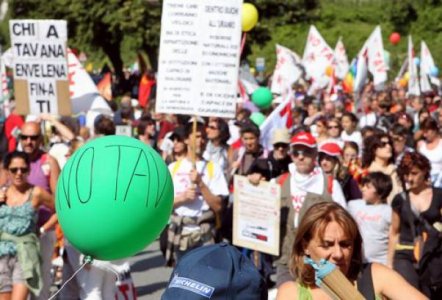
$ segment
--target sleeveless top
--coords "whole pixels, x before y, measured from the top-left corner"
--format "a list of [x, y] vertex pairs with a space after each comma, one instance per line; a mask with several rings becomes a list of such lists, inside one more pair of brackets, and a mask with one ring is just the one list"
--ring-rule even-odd
[[[34, 186], [38, 186], [44, 189], [50, 193], [50, 179], [49, 181], [50, 173], [50, 167], [48, 163], [48, 154], [40, 151], [40, 155], [38, 159], [30, 163], [30, 172], [28, 178], [28, 182]], [[47, 222], [54, 212], [44, 206], [40, 206], [38, 210], [38, 222], [37, 227], [41, 227], [45, 223]]]
[[[2, 231], [16, 236], [20, 236], [36, 231], [36, 212], [33, 206], [31, 200], [33, 191], [33, 187], [28, 198], [22, 205], [16, 206], [12, 206], [4, 205], [0, 206], [0, 231]], [[16, 248], [14, 243], [10, 241], [0, 241], [0, 257], [5, 255], [16, 256]]]
[[427, 146], [424, 142], [418, 151], [426, 157], [427, 157], [431, 164], [431, 173], [432, 179], [439, 174], [442, 170], [442, 139], [441, 139], [438, 144], [435, 148], [431, 150], [427, 148]]
[[[381, 296], [374, 293], [374, 288], [372, 276], [371, 263], [368, 263], [363, 266], [357, 280], [357, 290], [362, 294], [365, 299], [369, 300], [373, 299], [374, 300], [381, 300], [382, 298]], [[313, 300], [313, 296], [310, 288], [297, 282], [298, 290], [298, 299], [303, 300]]]

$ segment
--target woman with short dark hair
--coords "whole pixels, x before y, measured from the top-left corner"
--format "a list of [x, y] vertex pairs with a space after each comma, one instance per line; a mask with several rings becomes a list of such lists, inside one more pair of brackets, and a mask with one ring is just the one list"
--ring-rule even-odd
[[367, 138], [364, 142], [364, 148], [362, 158], [362, 167], [368, 172], [381, 172], [391, 177], [393, 183], [393, 187], [392, 191], [386, 201], [390, 204], [396, 194], [402, 192], [402, 187], [396, 171], [396, 167], [394, 161], [393, 145], [390, 136], [386, 133], [381, 134], [376, 134]]
[[[416, 152], [407, 152], [404, 156], [398, 168], [398, 173], [407, 191], [396, 195], [392, 203], [392, 227], [390, 236], [389, 251], [390, 261], [393, 261], [393, 266], [410, 284], [421, 289], [430, 299], [442, 299], [442, 286], [439, 282], [442, 276], [442, 266], [429, 263], [428, 257], [424, 251], [423, 255], [416, 253], [415, 240], [423, 231], [427, 232], [427, 239], [423, 251], [428, 250], [427, 254], [440, 256], [442, 252], [442, 243], [440, 229], [436, 230], [433, 224], [440, 224], [442, 217], [442, 189], [432, 187], [430, 179], [431, 167], [429, 160], [421, 154]], [[432, 249], [428, 248], [430, 241], [435, 242], [436, 248]], [[415, 267], [419, 262], [419, 270]]]

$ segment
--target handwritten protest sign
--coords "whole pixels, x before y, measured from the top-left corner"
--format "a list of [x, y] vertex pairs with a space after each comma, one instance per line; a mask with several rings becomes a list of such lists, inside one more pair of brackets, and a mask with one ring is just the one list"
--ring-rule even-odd
[[158, 78], [156, 110], [164, 113], [185, 114], [205, 116], [234, 117], [237, 94], [237, 87], [240, 47], [241, 29], [241, 0], [227, 0], [223, 1], [211, 0], [164, 0], [163, 5], [160, 46]]
[[70, 115], [71, 111], [69, 92], [66, 45], [67, 43], [67, 25], [66, 21], [60, 20], [11, 20], [9, 24], [14, 61], [13, 67], [14, 71], [14, 88], [17, 105], [17, 109], [20, 114], [33, 114], [48, 113], [66, 115]]
[[237, 246], [243, 247], [274, 255], [279, 255], [280, 219], [280, 186], [274, 183], [262, 182], [257, 186], [251, 184], [246, 177], [236, 175], [234, 179], [234, 188], [233, 235], [233, 244]]

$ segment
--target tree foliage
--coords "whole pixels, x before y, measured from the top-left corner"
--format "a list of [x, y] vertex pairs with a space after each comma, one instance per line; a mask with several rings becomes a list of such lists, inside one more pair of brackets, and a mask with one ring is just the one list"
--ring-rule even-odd
[[[332, 48], [341, 35], [350, 59], [354, 57], [376, 25], [381, 25], [386, 50], [390, 51], [394, 70], [398, 69], [406, 53], [407, 44], [406, 36], [412, 33], [416, 51], [419, 51], [419, 43], [421, 39], [426, 41], [437, 62], [442, 62], [442, 54], [439, 50], [442, 46], [442, 0], [393, 0], [389, 1], [379, 0], [246, 0], [257, 7], [260, 17], [258, 25], [248, 34], [246, 48], [243, 53], [253, 65], [256, 57], [265, 57], [267, 62], [267, 70], [272, 71], [275, 60], [275, 43], [291, 48], [302, 56], [306, 38], [310, 24], [314, 24]], [[124, 63], [132, 63], [135, 59], [138, 51], [143, 51], [149, 59], [151, 66], [156, 70], [159, 41], [162, 0], [109, 0], [105, 1], [83, 0], [72, 1], [68, 0], [10, 0], [10, 18], [38, 18], [67, 19], [69, 28], [69, 45], [84, 51], [94, 60], [104, 56], [109, 59], [117, 73], [121, 73]], [[398, 46], [390, 45], [388, 38], [392, 31], [398, 31], [403, 36]], [[0, 25], [0, 38], [7, 41], [7, 25]]]

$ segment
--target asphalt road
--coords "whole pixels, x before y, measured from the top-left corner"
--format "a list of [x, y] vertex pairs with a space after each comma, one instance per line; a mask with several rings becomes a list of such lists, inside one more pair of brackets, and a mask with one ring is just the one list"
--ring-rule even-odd
[[[133, 278], [139, 300], [151, 300], [160, 299], [163, 292], [167, 285], [173, 269], [171, 268], [164, 267], [165, 262], [159, 248], [159, 243], [156, 241], [148, 247], [142, 252], [135, 256], [129, 259], [131, 266], [131, 276]], [[276, 297], [276, 290], [269, 290], [269, 300], [274, 300]]]
[[167, 285], [172, 269], [172, 268], [163, 267], [165, 262], [159, 248], [159, 243], [156, 241], [144, 250], [144, 251], [129, 259], [131, 266], [131, 274], [136, 288], [137, 294], [139, 300], [151, 300], [160, 299], [163, 292]]

